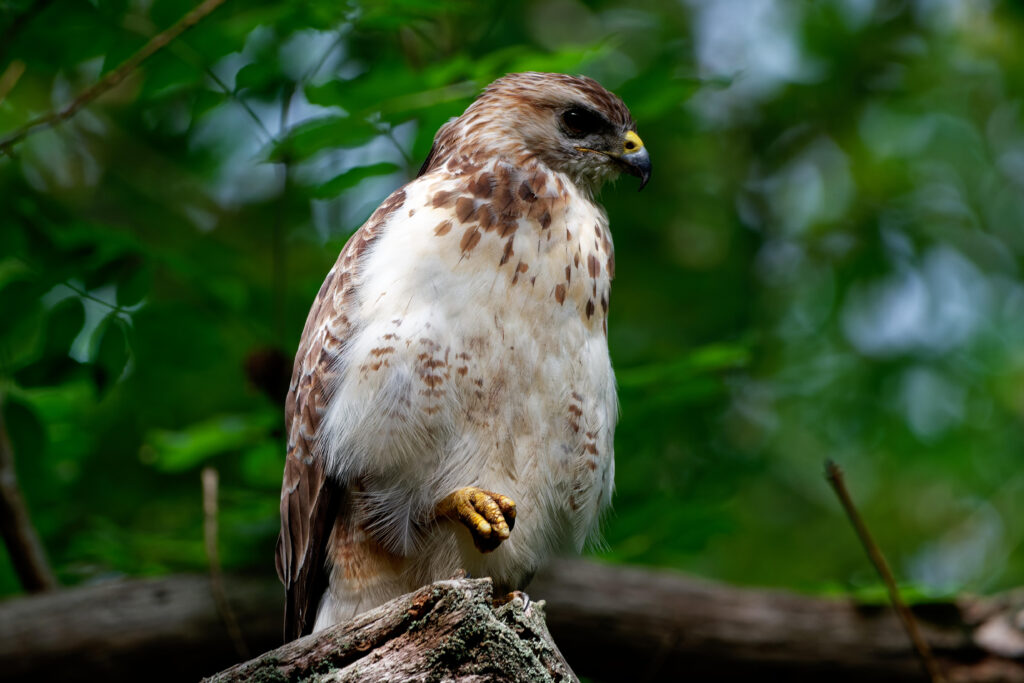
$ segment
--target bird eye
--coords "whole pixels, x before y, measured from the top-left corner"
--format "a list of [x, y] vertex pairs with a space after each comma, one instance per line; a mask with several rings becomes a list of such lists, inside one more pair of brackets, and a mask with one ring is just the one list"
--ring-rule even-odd
[[598, 132], [608, 125], [601, 116], [586, 108], [577, 106], [569, 109], [563, 113], [561, 119], [564, 129], [571, 137], [578, 138], [594, 133]]

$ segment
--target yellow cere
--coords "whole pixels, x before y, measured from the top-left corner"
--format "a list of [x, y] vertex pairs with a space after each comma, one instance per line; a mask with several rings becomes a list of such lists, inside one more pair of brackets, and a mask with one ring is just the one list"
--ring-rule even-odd
[[644, 144], [642, 140], [635, 131], [628, 131], [625, 135], [623, 145], [623, 153], [628, 154], [636, 152], [644, 148]]

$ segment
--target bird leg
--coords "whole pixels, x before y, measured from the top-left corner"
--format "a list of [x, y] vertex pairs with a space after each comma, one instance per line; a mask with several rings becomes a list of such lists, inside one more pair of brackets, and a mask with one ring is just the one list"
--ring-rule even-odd
[[436, 509], [438, 516], [446, 517], [465, 525], [470, 532], [476, 547], [482, 553], [493, 551], [508, 537], [515, 523], [516, 509], [515, 502], [509, 497], [475, 487], [464, 487], [453, 492], [439, 502]]

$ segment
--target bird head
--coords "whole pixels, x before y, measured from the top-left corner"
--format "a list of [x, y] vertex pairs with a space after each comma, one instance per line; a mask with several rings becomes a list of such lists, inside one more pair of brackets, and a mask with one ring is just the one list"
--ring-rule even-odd
[[[448, 123], [439, 131], [432, 156], [444, 156], [447, 139], [461, 139], [463, 145], [479, 149], [488, 156], [502, 155], [521, 163], [525, 157], [535, 157], [553, 170], [563, 172], [580, 188], [592, 193], [605, 181], [625, 172], [641, 179], [640, 189], [647, 185], [651, 170], [650, 158], [629, 111], [621, 99], [590, 78], [548, 73], [527, 72], [507, 75], [493, 82], [462, 116]], [[429, 158], [424, 170], [433, 163]]]

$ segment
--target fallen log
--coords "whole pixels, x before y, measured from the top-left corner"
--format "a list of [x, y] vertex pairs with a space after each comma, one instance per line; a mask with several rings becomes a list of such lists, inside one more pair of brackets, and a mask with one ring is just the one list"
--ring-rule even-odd
[[[545, 600], [547, 624], [556, 644], [576, 673], [598, 681], [674, 680], [684, 674], [688, 680], [747, 681], [753, 676], [791, 681], [924, 681], [923, 671], [892, 610], [886, 605], [864, 606], [847, 599], [814, 598], [778, 591], [738, 588], [670, 572], [601, 565], [580, 560], [564, 560], [541, 573], [527, 591], [532, 599]], [[147, 681], [196, 680], [236, 663], [237, 656], [217, 609], [206, 576], [173, 576], [156, 579], [132, 579], [17, 598], [0, 603], [0, 669], [4, 682], [49, 679], [67, 681], [136, 679], [143, 670]], [[1024, 598], [1008, 594], [989, 598], [963, 596], [955, 600], [914, 606], [914, 612], [950, 681], [1024, 683]], [[276, 578], [225, 577], [225, 586], [250, 652], [265, 652], [281, 645], [282, 591]]]
[[[567, 561], [554, 563], [530, 585], [529, 594], [547, 600], [548, 625], [561, 651], [579, 674], [604, 680], [661, 681], [685, 675], [686, 680], [742, 681], [765, 680], [850, 682], [870, 680], [876, 682], [928, 681], [923, 669], [894, 611], [888, 604], [860, 605], [850, 600], [815, 598], [782, 591], [740, 588], [665, 571]], [[1010, 594], [994, 598], [961, 597], [953, 601], [918, 604], [912, 609], [950, 683], [1024, 683], [1024, 600]]]
[[[174, 575], [159, 578], [118, 580], [11, 599], [0, 604], [0, 677], [4, 682], [54, 680], [69, 682], [137, 680], [156, 682], [193, 681], [238, 662], [236, 651], [217, 609], [209, 577], [200, 575]], [[283, 592], [277, 580], [236, 576], [225, 579], [227, 595], [236, 613], [251, 652], [264, 652], [281, 644], [281, 616], [283, 612]]]

